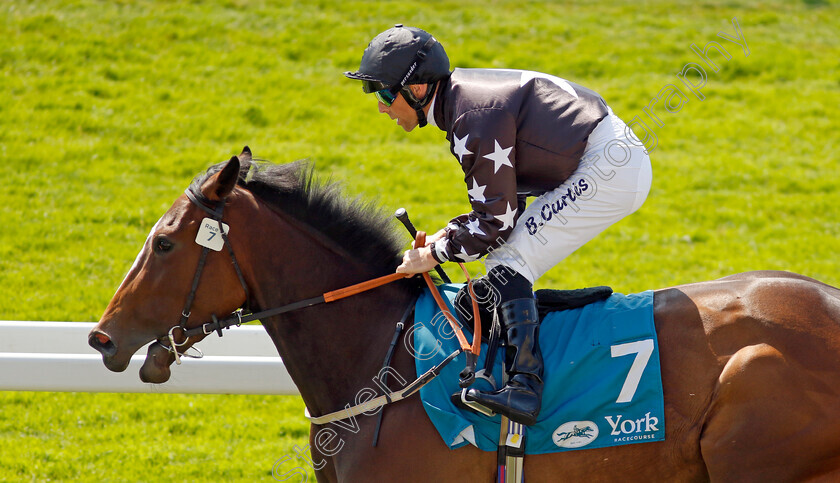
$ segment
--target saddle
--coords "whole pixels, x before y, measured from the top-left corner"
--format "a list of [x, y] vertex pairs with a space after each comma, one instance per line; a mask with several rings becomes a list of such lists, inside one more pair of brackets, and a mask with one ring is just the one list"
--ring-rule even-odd
[[[612, 288], [607, 286], [596, 286], [587, 288], [566, 290], [542, 289], [535, 291], [539, 315], [541, 322], [548, 313], [577, 308], [608, 298], [613, 292]], [[489, 341], [493, 323], [493, 310], [499, 304], [498, 294], [494, 294], [493, 290], [489, 283], [481, 278], [474, 282], [473, 288], [479, 307], [479, 312], [481, 320], [482, 336], [485, 342]], [[467, 329], [473, 327], [473, 310], [468, 286], [465, 286], [457, 293], [454, 304], [459, 322]]]
[[[545, 360], [543, 407], [537, 424], [526, 428], [499, 415], [487, 414], [476, 408], [466, 411], [452, 397], [459, 389], [458, 361], [440, 371], [441, 377], [429, 383], [420, 395], [427, 414], [448, 446], [453, 449], [470, 444], [484, 451], [497, 451], [498, 482], [522, 483], [525, 454], [542, 454], [588, 448], [596, 448], [664, 440], [664, 407], [655, 327], [653, 321], [653, 293], [614, 295], [609, 287], [594, 287], [581, 290], [541, 290], [536, 293], [540, 315], [540, 338]], [[458, 345], [453, 338], [441, 333], [436, 322], [439, 312], [430, 295], [423, 295], [417, 305], [415, 316], [414, 347], [417, 353], [430, 356], [416, 359], [417, 372], [422, 373], [438, 366]], [[494, 336], [482, 351], [475, 376], [477, 387], [497, 389], [505, 384], [504, 357], [495, 356], [500, 350], [498, 317], [491, 323], [494, 301], [491, 291], [479, 283], [473, 294], [481, 306], [482, 327], [493, 327]], [[444, 285], [437, 288], [463, 323], [466, 332], [472, 324], [470, 295], [459, 286]]]

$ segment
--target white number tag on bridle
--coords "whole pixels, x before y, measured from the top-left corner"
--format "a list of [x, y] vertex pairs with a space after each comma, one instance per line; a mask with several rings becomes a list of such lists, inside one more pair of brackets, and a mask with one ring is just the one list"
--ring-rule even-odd
[[[201, 223], [201, 226], [197, 234], [195, 241], [198, 245], [211, 249], [215, 251], [220, 251], [224, 245], [224, 241], [219, 231], [219, 224], [217, 221], [210, 218], [204, 218]], [[222, 226], [225, 234], [229, 233], [229, 225], [222, 223]]]

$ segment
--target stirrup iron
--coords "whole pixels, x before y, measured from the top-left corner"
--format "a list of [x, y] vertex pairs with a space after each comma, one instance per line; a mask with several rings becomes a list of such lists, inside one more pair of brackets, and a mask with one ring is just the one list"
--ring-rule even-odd
[[493, 417], [496, 413], [490, 409], [476, 402], [467, 400], [466, 395], [468, 390], [467, 388], [463, 388], [460, 394], [460, 398], [462, 403], [466, 406], [477, 412], [489, 417]]

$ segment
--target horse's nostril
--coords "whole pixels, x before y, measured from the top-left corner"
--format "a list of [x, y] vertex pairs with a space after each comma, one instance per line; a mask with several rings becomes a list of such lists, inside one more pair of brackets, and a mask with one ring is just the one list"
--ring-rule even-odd
[[107, 335], [101, 332], [92, 332], [89, 337], [89, 345], [96, 350], [105, 356], [113, 356], [116, 352], [116, 346]]

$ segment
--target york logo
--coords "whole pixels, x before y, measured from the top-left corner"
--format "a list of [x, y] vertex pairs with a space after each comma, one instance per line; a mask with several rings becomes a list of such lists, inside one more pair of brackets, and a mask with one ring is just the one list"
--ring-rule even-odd
[[599, 433], [598, 427], [593, 421], [571, 421], [563, 424], [556, 429], [553, 434], [552, 439], [555, 445], [564, 448], [577, 448], [585, 446], [592, 442], [597, 438]]
[[615, 420], [612, 416], [606, 416], [605, 418], [610, 425], [612, 429], [610, 434], [614, 436], [635, 434], [645, 432], [649, 432], [658, 431], [657, 425], [660, 423], [658, 417], [651, 417], [649, 411], [644, 418], [636, 419], [623, 419], [622, 415], [615, 416]]

